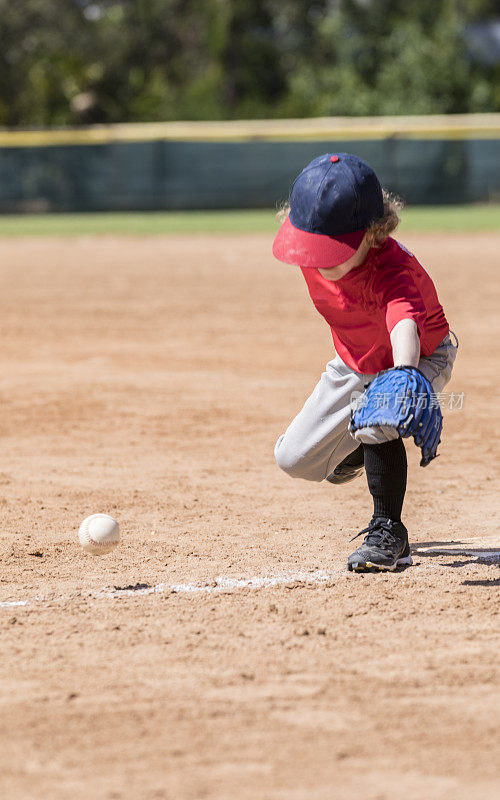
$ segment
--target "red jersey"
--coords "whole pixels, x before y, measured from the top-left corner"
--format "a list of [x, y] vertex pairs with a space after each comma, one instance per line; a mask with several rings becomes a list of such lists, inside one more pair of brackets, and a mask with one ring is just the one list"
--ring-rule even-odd
[[448, 333], [449, 327], [432, 280], [413, 254], [390, 236], [379, 249], [371, 249], [362, 265], [354, 269], [337, 281], [331, 281], [323, 277], [317, 268], [301, 268], [309, 289], [310, 295], [317, 309], [330, 325], [336, 352], [345, 363], [358, 373], [371, 374], [393, 366], [393, 359], [390, 332], [401, 319], [413, 319], [417, 325], [421, 344], [421, 355], [430, 356]]

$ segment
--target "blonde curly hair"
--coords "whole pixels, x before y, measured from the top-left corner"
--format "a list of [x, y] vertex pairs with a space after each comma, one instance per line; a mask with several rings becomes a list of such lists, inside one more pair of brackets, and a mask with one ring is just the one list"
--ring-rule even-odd
[[391, 234], [398, 226], [400, 222], [400, 213], [405, 205], [402, 199], [382, 188], [383, 200], [383, 216], [371, 222], [367, 229], [367, 238], [371, 246], [381, 245]]
[[[367, 229], [367, 238], [371, 246], [379, 246], [387, 239], [400, 223], [400, 214], [404, 206], [404, 202], [401, 198], [385, 189], [382, 189], [383, 199], [383, 213], [381, 217], [371, 222]], [[276, 217], [280, 224], [284, 222], [290, 211], [290, 206], [288, 202], [284, 202], [278, 209]]]

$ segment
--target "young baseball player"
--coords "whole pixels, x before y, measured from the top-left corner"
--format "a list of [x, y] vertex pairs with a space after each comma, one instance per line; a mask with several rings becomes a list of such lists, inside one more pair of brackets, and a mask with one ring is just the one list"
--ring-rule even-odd
[[[274, 241], [273, 252], [277, 259], [300, 267], [314, 305], [330, 326], [336, 353], [300, 412], [276, 442], [275, 455], [278, 465], [292, 477], [343, 484], [365, 472], [375, 511], [369, 525], [358, 535], [367, 534], [363, 542], [347, 561], [348, 571], [390, 570], [412, 563], [406, 526], [400, 521], [407, 480], [407, 458], [402, 436], [413, 435], [417, 444], [422, 447], [422, 466], [435, 456], [443, 421], [435, 393], [441, 392], [450, 379], [458, 344], [449, 337], [449, 326], [432, 281], [413, 254], [389, 235], [397, 226], [399, 205], [383, 190], [372, 168], [352, 154], [325, 154], [313, 160], [295, 180], [290, 195], [289, 212]], [[353, 409], [352, 398], [362, 395], [360, 410]]]

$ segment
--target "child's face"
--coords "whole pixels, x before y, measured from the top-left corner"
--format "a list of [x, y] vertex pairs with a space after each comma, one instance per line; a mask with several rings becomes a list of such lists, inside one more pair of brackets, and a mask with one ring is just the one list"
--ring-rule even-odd
[[353, 269], [361, 265], [365, 259], [371, 246], [370, 242], [367, 239], [367, 235], [366, 233], [359, 247], [352, 257], [346, 261], [334, 267], [327, 269], [318, 269], [322, 276], [331, 281], [337, 281], [349, 273]]

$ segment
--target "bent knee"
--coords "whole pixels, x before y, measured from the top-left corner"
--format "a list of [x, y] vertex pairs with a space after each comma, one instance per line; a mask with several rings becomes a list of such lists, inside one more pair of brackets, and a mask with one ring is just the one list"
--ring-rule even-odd
[[313, 481], [321, 481], [325, 478], [324, 471], [320, 474], [312, 463], [310, 458], [288, 444], [282, 434], [277, 441], [274, 451], [275, 458], [278, 465], [281, 469], [293, 478], [300, 478]]
[[275, 446], [274, 453], [275, 459], [279, 467], [288, 474], [293, 476], [295, 471], [300, 463], [300, 458], [297, 452], [292, 448], [288, 446], [286, 442], [284, 442], [284, 435], [281, 435], [278, 439]]

